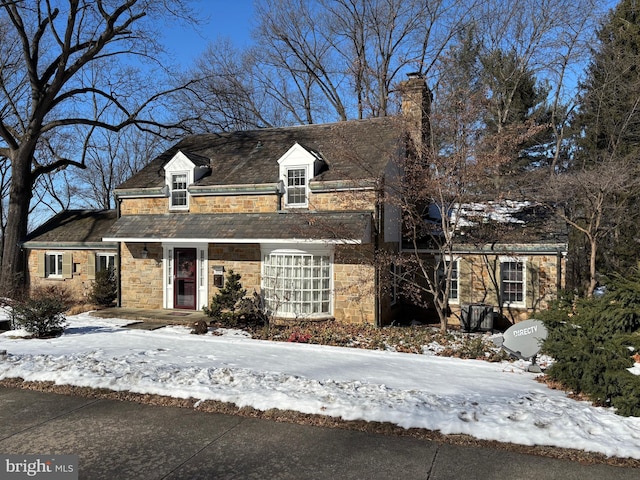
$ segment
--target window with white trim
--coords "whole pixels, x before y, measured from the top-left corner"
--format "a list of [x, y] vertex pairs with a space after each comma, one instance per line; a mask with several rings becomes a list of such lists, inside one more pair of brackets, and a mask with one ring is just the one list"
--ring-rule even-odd
[[449, 293], [448, 298], [451, 303], [459, 303], [459, 271], [460, 259], [456, 259], [452, 260], [445, 260], [445, 267], [451, 266], [451, 276], [449, 284]]
[[106, 270], [110, 268], [115, 270], [115, 254], [105, 253], [97, 253], [96, 256], [96, 271], [101, 271]]
[[52, 278], [62, 278], [63, 274], [63, 253], [59, 252], [53, 253], [47, 253], [45, 257], [45, 276]]
[[442, 290], [446, 286], [444, 282], [445, 277], [445, 273], [450, 266], [451, 269], [451, 277], [449, 283], [448, 301], [453, 304], [459, 303], [459, 282], [460, 260], [459, 258], [454, 259], [446, 258], [440, 265], [438, 273], [438, 277]]
[[331, 315], [331, 287], [332, 271], [331, 256], [327, 254], [317, 254], [297, 251], [275, 250], [263, 255], [262, 286], [266, 308], [272, 315], [292, 318], [327, 315]]
[[171, 200], [171, 208], [176, 209], [184, 209], [188, 208], [187, 195], [188, 174], [185, 172], [171, 174], [170, 192]]
[[525, 268], [525, 261], [521, 259], [507, 258], [509, 259], [501, 259], [500, 266], [500, 278], [501, 298], [503, 305], [520, 306], [524, 306], [526, 297]]
[[287, 174], [286, 197], [286, 206], [307, 206], [307, 169], [303, 167], [304, 168], [288, 168], [286, 172]]

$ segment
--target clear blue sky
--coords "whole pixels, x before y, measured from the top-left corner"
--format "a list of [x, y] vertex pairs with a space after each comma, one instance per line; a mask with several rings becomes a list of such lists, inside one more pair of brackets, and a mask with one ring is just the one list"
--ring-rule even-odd
[[253, 0], [199, 0], [192, 3], [197, 15], [203, 22], [195, 29], [178, 24], [166, 29], [163, 42], [171, 55], [183, 66], [187, 67], [193, 64], [194, 60], [204, 51], [210, 42], [222, 37], [229, 37], [237, 47], [242, 47], [250, 41], [249, 33], [253, 18]]

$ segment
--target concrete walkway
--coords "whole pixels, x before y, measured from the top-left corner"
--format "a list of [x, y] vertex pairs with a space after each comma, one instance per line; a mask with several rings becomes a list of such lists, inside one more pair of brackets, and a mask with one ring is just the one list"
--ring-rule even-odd
[[132, 308], [114, 307], [93, 311], [89, 315], [102, 318], [116, 318], [129, 319], [142, 322], [154, 322], [166, 324], [192, 324], [200, 319], [209, 322], [211, 319], [201, 311], [188, 310], [148, 309]]
[[[79, 479], [327, 479], [417, 479], [440, 480], [490, 479], [635, 480], [640, 478], [640, 469], [619, 468], [600, 465], [588, 465], [491, 449], [462, 447], [409, 438], [393, 437], [336, 429], [323, 428], [201, 412], [183, 408], [163, 407], [108, 400], [98, 400], [0, 387], [0, 454], [79, 454]], [[4, 472], [0, 464], [0, 479]]]

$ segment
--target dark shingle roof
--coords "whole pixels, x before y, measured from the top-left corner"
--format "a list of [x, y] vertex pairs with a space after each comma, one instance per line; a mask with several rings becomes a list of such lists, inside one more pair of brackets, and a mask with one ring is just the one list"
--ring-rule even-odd
[[198, 181], [196, 185], [207, 186], [275, 183], [279, 180], [277, 160], [297, 142], [306, 149], [316, 153], [327, 163], [327, 167], [315, 180], [352, 180], [378, 178], [383, 172], [386, 165], [398, 150], [402, 137], [398, 119], [386, 117], [373, 119], [324, 124], [262, 129], [258, 130], [188, 136], [152, 161], [138, 173], [120, 185], [118, 189], [133, 189], [162, 187], [164, 183], [164, 165], [180, 150], [191, 159], [193, 154], [208, 159], [212, 169], [211, 173]]
[[122, 216], [104, 236], [105, 239], [124, 241], [130, 240], [195, 239], [224, 242], [249, 242], [285, 240], [321, 240], [325, 241], [340, 240], [370, 242], [371, 212], [328, 212], [318, 213], [302, 212], [298, 213], [280, 212], [278, 213], [216, 214], [162, 214]]
[[98, 246], [102, 241], [104, 235], [117, 220], [116, 210], [65, 210], [52, 218], [28, 235], [23, 245], [27, 248], [33, 248], [50, 244], [54, 246]]

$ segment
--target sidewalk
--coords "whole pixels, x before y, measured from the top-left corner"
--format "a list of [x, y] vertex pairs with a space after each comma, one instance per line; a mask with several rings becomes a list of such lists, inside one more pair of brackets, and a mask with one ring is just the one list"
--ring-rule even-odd
[[589, 465], [484, 448], [471, 448], [407, 438], [375, 435], [352, 431], [273, 422], [265, 420], [206, 413], [186, 409], [145, 405], [118, 401], [90, 399], [0, 387], [0, 454], [79, 454], [80, 479], [195, 479], [199, 478], [276, 479], [388, 479], [392, 478], [437, 480], [492, 479], [556, 479], [569, 480], [612, 479], [638, 479], [640, 470], [597, 465]]

